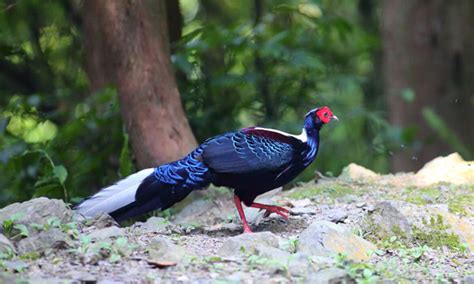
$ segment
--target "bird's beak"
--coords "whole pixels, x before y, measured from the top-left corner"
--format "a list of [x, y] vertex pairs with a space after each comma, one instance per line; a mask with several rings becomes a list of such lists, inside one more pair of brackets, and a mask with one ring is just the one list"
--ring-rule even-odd
[[339, 121], [338, 117], [334, 115], [333, 114], [330, 118], [331, 120], [335, 120]]

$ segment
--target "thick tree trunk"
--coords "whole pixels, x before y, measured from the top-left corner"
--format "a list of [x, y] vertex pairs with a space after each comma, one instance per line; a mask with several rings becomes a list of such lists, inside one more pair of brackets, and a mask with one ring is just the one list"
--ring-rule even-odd
[[[474, 137], [474, 124], [472, 120], [474, 80], [474, 34], [472, 30], [474, 23], [474, 1], [470, 0], [449, 1], [439, 0], [384, 0], [382, 10], [382, 23], [384, 50], [384, 76], [385, 92], [388, 97], [391, 122], [398, 126], [416, 129], [416, 140], [422, 141], [421, 145], [412, 149], [398, 152], [393, 158], [393, 169], [406, 171], [417, 169], [426, 162], [436, 156], [452, 152], [453, 148], [439, 137], [436, 132], [427, 124], [422, 114], [424, 108], [430, 108], [441, 117], [465, 145], [472, 148]], [[416, 96], [413, 102], [403, 100], [401, 93], [408, 88], [413, 90]]]
[[132, 0], [126, 1], [104, 0], [85, 0], [84, 5], [84, 23], [86, 43], [87, 70], [91, 83], [92, 89], [98, 89], [109, 83], [114, 84], [117, 88], [120, 99], [122, 116], [131, 140], [131, 144], [139, 168], [154, 166], [174, 160], [184, 155], [197, 145], [182, 107], [179, 94], [170, 61], [167, 20], [165, 1], [150, 1]]

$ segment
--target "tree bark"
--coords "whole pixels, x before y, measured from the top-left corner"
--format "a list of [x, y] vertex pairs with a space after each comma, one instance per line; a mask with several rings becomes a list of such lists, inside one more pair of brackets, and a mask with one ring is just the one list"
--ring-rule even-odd
[[88, 76], [91, 82], [91, 88], [95, 90], [111, 83], [117, 87], [120, 100], [122, 117], [131, 139], [131, 144], [138, 168], [149, 167], [172, 161], [186, 154], [197, 144], [183, 110], [170, 60], [167, 19], [165, 1], [150, 1], [132, 0], [126, 1], [104, 0], [85, 0], [84, 5], [84, 26]]
[[[384, 54], [383, 58], [385, 94], [387, 95], [390, 112], [390, 119], [393, 124], [402, 128], [411, 127], [416, 130], [415, 140], [423, 142], [417, 147], [395, 153], [392, 162], [394, 170], [415, 170], [434, 157], [452, 152], [453, 148], [439, 137], [437, 133], [427, 124], [423, 116], [423, 109], [430, 108], [441, 117], [472, 153], [474, 126], [472, 120], [474, 80], [474, 34], [472, 30], [474, 23], [474, 1], [468, 0], [451, 1], [435, 0], [384, 0], [382, 10], [382, 23]], [[415, 98], [412, 103], [403, 99], [400, 93], [409, 88], [415, 92]]]

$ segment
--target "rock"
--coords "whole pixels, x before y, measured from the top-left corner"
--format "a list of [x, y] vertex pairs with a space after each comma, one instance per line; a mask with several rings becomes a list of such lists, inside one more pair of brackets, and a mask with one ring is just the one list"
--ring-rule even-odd
[[290, 253], [270, 246], [263, 245], [255, 247], [255, 253], [261, 258], [266, 259], [263, 266], [272, 274], [285, 270], [287, 266], [290, 255]]
[[14, 203], [0, 210], [0, 224], [7, 220], [15, 219], [14, 224], [25, 224], [30, 231], [32, 229], [31, 224], [35, 224], [44, 225], [48, 223], [48, 220], [55, 219], [59, 220], [62, 223], [66, 223], [70, 221], [72, 216], [72, 210], [70, 210], [62, 200], [54, 199], [49, 199], [44, 197], [40, 197], [21, 203]]
[[[224, 279], [227, 281], [222, 283], [253, 283], [254, 281], [254, 279], [252, 279], [252, 275], [249, 275], [251, 274], [240, 271], [239, 271], [231, 274]], [[219, 283], [219, 281], [216, 281], [216, 283]]]
[[345, 210], [338, 208], [330, 210], [324, 213], [327, 215], [328, 220], [335, 223], [340, 223], [344, 221], [348, 216], [348, 212]]
[[377, 246], [359, 237], [352, 234], [349, 229], [346, 228], [328, 221], [316, 221], [301, 233], [298, 244], [298, 251], [304, 252], [312, 255], [321, 256], [330, 256], [339, 253], [345, 253], [349, 259], [360, 261], [367, 260], [369, 257], [369, 251], [375, 251]]
[[290, 214], [293, 215], [312, 215], [317, 214], [317, 211], [311, 208], [301, 207], [295, 207], [290, 209]]
[[115, 237], [123, 236], [124, 234], [123, 230], [120, 228], [116, 226], [110, 226], [112, 227], [101, 228], [103, 229], [96, 230], [88, 234], [89, 237], [93, 240], [100, 240]]
[[73, 280], [78, 281], [81, 283], [96, 283], [97, 281], [97, 277], [88, 272], [84, 271], [77, 271], [73, 270], [75, 271], [71, 271], [65, 275], [69, 278]]
[[465, 161], [457, 152], [445, 157], [438, 157], [425, 164], [423, 168], [418, 171], [415, 176], [416, 185], [422, 186], [442, 182], [448, 182], [452, 184], [470, 184], [474, 183], [474, 161]]
[[311, 205], [314, 203], [308, 198], [302, 198], [304, 199], [289, 200], [288, 202], [295, 207], [306, 207]]
[[303, 253], [299, 252], [290, 256], [288, 262], [288, 271], [292, 276], [303, 277], [308, 275], [312, 270], [312, 268], [310, 262], [310, 256], [305, 253]]
[[466, 242], [471, 252], [474, 252], [474, 226], [472, 222], [470, 222], [464, 218], [461, 218], [455, 215], [448, 212], [437, 209], [431, 211], [433, 215], [437, 215], [442, 216], [444, 222], [451, 227], [446, 230], [452, 232], [460, 237], [461, 241]]
[[270, 259], [278, 260], [282, 263], [286, 264], [290, 255], [290, 253], [286, 251], [276, 248], [264, 245], [262, 246], [257, 246], [256, 249], [256, 253], [260, 256]]
[[68, 235], [64, 233], [60, 230], [56, 228], [51, 229], [46, 231], [42, 231], [38, 233], [21, 240], [17, 244], [17, 250], [20, 255], [35, 252], [42, 254], [46, 251], [52, 249], [63, 249], [67, 248], [71, 246], [71, 240]]
[[219, 216], [219, 208], [217, 208], [212, 199], [196, 199], [191, 202], [179, 212], [173, 216], [173, 223], [176, 224], [188, 225], [191, 224], [194, 226], [198, 226], [213, 225], [215, 220], [216, 216]]
[[7, 270], [14, 272], [21, 272], [25, 270], [28, 266], [29, 265], [25, 262], [20, 260], [12, 260], [10, 261], [5, 261], [3, 264], [3, 265], [6, 269]]
[[171, 225], [169, 221], [167, 219], [153, 216], [149, 218], [146, 222], [141, 224], [140, 227], [141, 229], [146, 231], [149, 232], [160, 232], [166, 230]]
[[186, 251], [183, 247], [176, 245], [170, 240], [164, 237], [159, 236], [154, 238], [153, 238], [148, 246], [148, 250], [149, 258], [155, 261], [166, 262], [173, 262], [178, 263], [182, 261], [185, 256], [190, 256], [196, 254], [194, 252]]
[[88, 220], [90, 221], [89, 226], [93, 226], [98, 229], [102, 229], [108, 227], [114, 226], [118, 226], [118, 223], [110, 215], [105, 213], [101, 213], [93, 218], [92, 220]]
[[25, 283], [25, 279], [20, 278], [17, 274], [9, 273], [4, 273], [2, 268], [2, 272], [0, 272], [0, 283]]
[[389, 237], [393, 235], [397, 235], [401, 232], [405, 233], [407, 237], [411, 236], [412, 230], [412, 226], [409, 221], [405, 216], [399, 209], [409, 204], [403, 202], [393, 201], [384, 201], [376, 204], [375, 209], [370, 215], [370, 221], [367, 225], [369, 230], [382, 230], [378, 232], [381, 233], [386, 237]]
[[334, 267], [332, 268], [324, 269], [317, 272], [311, 274], [306, 278], [305, 283], [324, 284], [336, 283], [341, 284], [352, 283], [356, 283], [350, 277], [348, 273], [344, 270], [339, 268]]
[[467, 284], [474, 284], [474, 274], [472, 275], [465, 276], [462, 282], [462, 283]]
[[378, 176], [379, 175], [372, 171], [354, 163], [351, 163], [342, 170], [342, 172], [338, 178], [344, 181], [349, 182], [361, 182], [374, 181]]
[[[441, 206], [421, 206], [399, 201], [386, 201], [376, 204], [376, 210], [367, 216], [363, 222], [362, 226], [365, 231], [371, 232], [381, 239], [393, 236], [405, 238], [409, 241], [413, 238], [413, 227], [418, 228], [418, 234], [420, 231], [428, 234], [433, 233], [440, 234], [453, 233], [459, 236], [461, 241], [467, 243], [471, 251], [474, 251], [474, 225], [465, 218], [458, 216], [447, 211]], [[432, 222], [438, 222], [438, 218], [443, 224], [433, 226], [437, 227], [445, 227], [445, 229], [433, 228]]]
[[7, 238], [2, 234], [0, 234], [0, 253], [7, 253], [11, 252], [15, 253], [16, 252], [15, 248], [11, 242], [10, 242], [8, 238]]
[[226, 240], [218, 251], [218, 255], [225, 257], [229, 257], [234, 255], [240, 252], [246, 253], [255, 251], [257, 247], [262, 246], [267, 246], [277, 248], [279, 243], [277, 236], [269, 232], [260, 232], [256, 233], [248, 234], [243, 234], [230, 238]]

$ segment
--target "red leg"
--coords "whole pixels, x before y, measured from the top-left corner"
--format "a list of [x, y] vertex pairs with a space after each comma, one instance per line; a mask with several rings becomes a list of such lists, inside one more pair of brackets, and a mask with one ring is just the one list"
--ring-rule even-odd
[[234, 195], [234, 201], [237, 208], [238, 212], [243, 224], [244, 229], [244, 233], [252, 233], [252, 232], [247, 222], [242, 206], [240, 198], [236, 195]]
[[271, 213], [275, 213], [281, 216], [287, 220], [289, 219], [287, 214], [285, 213], [290, 213], [288, 212], [290, 211], [285, 208], [279, 206], [260, 204], [262, 203], [253, 203], [249, 206], [252, 207], [261, 209], [265, 209], [266, 210], [265, 217], [269, 216]]

